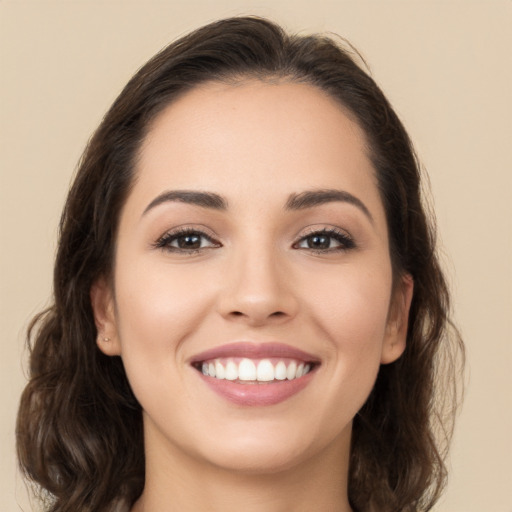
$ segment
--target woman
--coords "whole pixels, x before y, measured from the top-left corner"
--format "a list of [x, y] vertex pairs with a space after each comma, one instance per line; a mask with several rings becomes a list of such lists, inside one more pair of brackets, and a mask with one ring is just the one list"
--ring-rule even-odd
[[[449, 294], [435, 254], [434, 235], [421, 203], [418, 163], [405, 130], [375, 82], [353, 62], [351, 54], [326, 37], [290, 37], [271, 22], [256, 18], [231, 18], [204, 27], [163, 49], [132, 78], [103, 120], [85, 152], [63, 214], [54, 281], [55, 305], [35, 319], [32, 327], [31, 378], [21, 401], [17, 427], [19, 460], [26, 475], [46, 492], [48, 511], [108, 511], [119, 505], [133, 512], [220, 510], [410, 511], [429, 510], [439, 497], [445, 478], [444, 445], [435, 434], [443, 410], [433, 386], [442, 383], [438, 361], [461, 343], [455, 331], [449, 337]], [[450, 423], [441, 425], [448, 440]]]

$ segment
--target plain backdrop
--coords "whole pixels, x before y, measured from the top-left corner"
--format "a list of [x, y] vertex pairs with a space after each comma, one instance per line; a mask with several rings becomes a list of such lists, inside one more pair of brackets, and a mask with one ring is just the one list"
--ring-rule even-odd
[[466, 399], [457, 426], [452, 451], [449, 487], [436, 512], [512, 512], [512, 360], [511, 356], [512, 278], [512, 172], [511, 159], [512, 133], [512, 0], [476, 1], [302, 0], [46, 1], [0, 1], [1, 100], [0, 267], [1, 332], [0, 345], [0, 389], [2, 408], [0, 423], [0, 511], [32, 510], [15, 463], [14, 424], [19, 397], [25, 381], [26, 361], [24, 339], [27, 322], [50, 300], [52, 267], [60, 211], [79, 156], [93, 129], [132, 73], [165, 44], [192, 29], [217, 18], [241, 14], [257, 14], [274, 18], [290, 30], [306, 32], [333, 31], [349, 39], [364, 54], [373, 74], [403, 120], [430, 175], [432, 194], [437, 214], [443, 259], [453, 287], [455, 314], [467, 344], [468, 364]]

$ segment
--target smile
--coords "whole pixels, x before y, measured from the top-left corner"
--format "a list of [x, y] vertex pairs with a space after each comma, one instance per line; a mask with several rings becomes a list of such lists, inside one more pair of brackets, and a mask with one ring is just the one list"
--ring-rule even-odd
[[265, 382], [292, 380], [299, 378], [310, 372], [312, 368], [312, 364], [297, 360], [277, 359], [267, 359], [255, 360], [247, 358], [229, 358], [225, 359], [217, 359], [203, 362], [200, 367], [203, 375], [223, 380], [238, 381], [246, 383]]
[[290, 346], [278, 343], [259, 344], [240, 342], [221, 346], [204, 352], [194, 357], [191, 361], [192, 366], [205, 384], [216, 393], [234, 404], [244, 406], [263, 406], [274, 405], [290, 398], [298, 393], [310, 383], [320, 365], [320, 361], [312, 355]]

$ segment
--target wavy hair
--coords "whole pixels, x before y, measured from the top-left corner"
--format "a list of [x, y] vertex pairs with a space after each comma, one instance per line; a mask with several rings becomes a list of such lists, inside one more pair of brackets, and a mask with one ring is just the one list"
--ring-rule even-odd
[[102, 355], [96, 344], [97, 335], [90, 299], [91, 284], [101, 276], [111, 277], [120, 212], [134, 182], [134, 172], [138, 151], [153, 120], [164, 108], [187, 91], [207, 81], [235, 82], [246, 79], [279, 80], [311, 84], [337, 100], [364, 131], [368, 154], [374, 167], [390, 233], [390, 251], [395, 278], [409, 272], [415, 283], [405, 352], [398, 361], [381, 367], [370, 397], [354, 419], [348, 487], [350, 504], [355, 512], [428, 511], [439, 497], [446, 479], [444, 457], [452, 429], [456, 398], [457, 354], [464, 354], [461, 339], [449, 318], [449, 291], [436, 255], [434, 218], [426, 213], [420, 188], [420, 167], [405, 129], [375, 81], [357, 63], [357, 54], [350, 45], [322, 35], [301, 36], [289, 35], [280, 26], [255, 16], [224, 19], [201, 28], [164, 48], [134, 75], [107, 113], [84, 151], [60, 221], [60, 236], [54, 272], [54, 304], [35, 318], [29, 328], [30, 378], [22, 396], [17, 421], [17, 451], [23, 473], [45, 497], [45, 509], [50, 512], [109, 512], [120, 499], [132, 504], [142, 492], [145, 480], [143, 434], [141, 407], [133, 395], [120, 358]]

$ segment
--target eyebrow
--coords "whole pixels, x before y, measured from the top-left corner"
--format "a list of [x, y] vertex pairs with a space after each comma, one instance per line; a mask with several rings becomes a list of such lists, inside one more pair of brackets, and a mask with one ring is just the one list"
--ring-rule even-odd
[[360, 199], [346, 191], [334, 189], [318, 189], [290, 195], [285, 205], [285, 209], [290, 210], [301, 210], [333, 202], [343, 202], [348, 203], [360, 209], [373, 224], [373, 218], [369, 210], [366, 206]]
[[[373, 218], [370, 212], [364, 203], [355, 196], [346, 191], [334, 189], [318, 189], [290, 195], [285, 205], [285, 210], [302, 210], [333, 202], [344, 202], [355, 206], [361, 210], [368, 218], [373, 223]], [[175, 190], [164, 192], [151, 201], [142, 214], [143, 216], [149, 211], [159, 205], [166, 202], [181, 202], [205, 208], [223, 211], [228, 209], [228, 201], [217, 193], [209, 192], [186, 190]]]
[[175, 190], [173, 191], [166, 191], [155, 198], [145, 209], [142, 215], [145, 215], [148, 211], [165, 202], [181, 202], [205, 208], [217, 210], [227, 210], [227, 201], [222, 197], [215, 193], [209, 192], [182, 190]]

